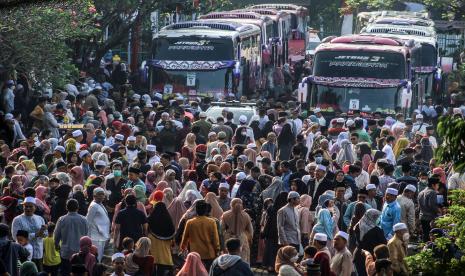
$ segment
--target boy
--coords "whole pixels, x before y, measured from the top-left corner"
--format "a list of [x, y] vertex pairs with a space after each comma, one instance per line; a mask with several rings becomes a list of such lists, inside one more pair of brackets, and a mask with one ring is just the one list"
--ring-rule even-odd
[[125, 237], [122, 242], [123, 249], [122, 253], [125, 255], [132, 253], [133, 253], [134, 249], [134, 241], [133, 239], [129, 237]]
[[19, 244], [25, 249], [29, 252], [29, 256], [27, 258], [28, 262], [32, 260], [33, 252], [33, 248], [31, 244], [29, 242], [29, 235], [28, 231], [24, 230], [18, 230], [17, 232], [16, 239]]
[[61, 262], [60, 253], [56, 250], [55, 245], [53, 234], [55, 229], [55, 224], [50, 222], [47, 227], [48, 232], [48, 236], [43, 239], [44, 247], [43, 263], [44, 267], [44, 271], [53, 276], [57, 276], [59, 267]]

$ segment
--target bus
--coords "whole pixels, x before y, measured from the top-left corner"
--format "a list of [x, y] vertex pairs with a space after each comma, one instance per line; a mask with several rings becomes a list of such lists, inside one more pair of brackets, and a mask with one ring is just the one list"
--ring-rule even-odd
[[211, 21], [206, 22], [198, 21], [187, 21], [166, 26], [155, 35], [152, 44], [152, 59], [148, 62], [150, 91], [161, 93], [165, 95], [177, 93], [193, 98], [200, 97], [211, 97], [218, 100], [240, 97], [242, 95], [250, 95], [257, 89], [256, 84], [259, 74], [261, 54], [261, 29], [254, 25], [231, 22]]
[[274, 34], [273, 27], [273, 21], [270, 17], [261, 15], [257, 13], [251, 12], [213, 12], [208, 14], [200, 16], [200, 21], [209, 20], [213, 20], [217, 21], [220, 20], [226, 22], [236, 22], [246, 24], [252, 24], [258, 26], [261, 30], [261, 38], [262, 62], [261, 66], [265, 65], [269, 65], [272, 63], [271, 58], [273, 56], [271, 52], [272, 50], [272, 38]]
[[288, 52], [283, 50], [286, 48], [282, 45], [288, 45], [288, 41], [291, 32], [290, 27], [291, 18], [289, 14], [283, 11], [279, 11], [275, 9], [253, 8], [244, 9], [236, 10], [234, 11], [248, 11], [260, 14], [269, 17], [273, 20], [273, 35], [271, 38], [272, 55], [271, 59], [274, 66], [280, 66], [284, 64], [288, 58]]
[[286, 60], [286, 62], [290, 61], [291, 63], [295, 63], [305, 59], [305, 57], [307, 46], [307, 24], [309, 20], [308, 9], [304, 7], [292, 4], [260, 4], [249, 7], [255, 9], [274, 9], [279, 11], [283, 11], [291, 15], [290, 27], [291, 31], [289, 37], [288, 45], [284, 45], [284, 51], [288, 53], [288, 57]]
[[[396, 113], [416, 104], [416, 97], [410, 88], [411, 82], [410, 48], [397, 40], [373, 36], [351, 35], [334, 38], [324, 39], [315, 51], [313, 74], [303, 80], [309, 90], [306, 101], [311, 110], [319, 108], [330, 117], [338, 116], [342, 113], [351, 114], [354, 110], [358, 110], [365, 116], [369, 116], [375, 112], [379, 112], [385, 115]], [[407, 100], [407, 106], [402, 105]]]
[[420, 12], [398, 11], [375, 11], [371, 12], [361, 12], [357, 14], [356, 25], [356, 31], [357, 33], [361, 31], [361, 29], [365, 27], [376, 19], [378, 18], [393, 17], [401, 19], [417, 19], [432, 22], [427, 12]]

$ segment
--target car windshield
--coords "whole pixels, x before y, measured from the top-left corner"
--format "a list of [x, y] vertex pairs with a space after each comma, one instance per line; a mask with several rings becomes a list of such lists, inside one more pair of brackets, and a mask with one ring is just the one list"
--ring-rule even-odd
[[312, 106], [318, 107], [327, 112], [347, 112], [350, 110], [360, 110], [366, 112], [373, 112], [378, 111], [387, 114], [394, 114], [396, 110], [400, 105], [400, 94], [398, 88], [354, 88], [332, 87], [320, 85], [315, 85], [312, 100]]
[[[239, 120], [239, 116], [244, 115], [248, 118], [247, 119], [249, 123], [252, 117], [255, 113], [253, 109], [252, 108], [244, 107], [227, 107], [230, 112], [234, 113], [234, 123], [238, 124]], [[219, 106], [213, 106], [206, 111], [208, 117], [211, 117], [215, 122], [218, 117], [222, 116], [222, 112], [225, 107]]]

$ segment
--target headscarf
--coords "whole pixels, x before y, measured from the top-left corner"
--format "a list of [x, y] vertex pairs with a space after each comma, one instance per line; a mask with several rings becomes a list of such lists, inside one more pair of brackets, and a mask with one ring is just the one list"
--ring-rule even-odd
[[229, 176], [231, 173], [231, 164], [228, 162], [222, 162], [220, 166], [220, 172], [225, 176]]
[[225, 229], [235, 235], [239, 236], [246, 228], [251, 222], [251, 218], [244, 210], [242, 206], [242, 200], [238, 198], [233, 198], [230, 204], [231, 209], [223, 214], [222, 220], [225, 225]]
[[65, 145], [65, 152], [67, 156], [71, 152], [76, 152], [76, 145], [77, 143], [75, 139], [74, 138], [70, 138], [66, 140]]
[[83, 170], [81, 166], [74, 166], [71, 170], [71, 172], [73, 172], [75, 176], [73, 176], [70, 174], [72, 186], [79, 185], [83, 185], [84, 183], [84, 174]]
[[223, 214], [223, 211], [218, 202], [216, 196], [216, 194], [212, 192], [208, 192], [205, 197], [205, 201], [211, 206], [211, 216], [219, 220]]
[[141, 185], [135, 185], [133, 188], [134, 191], [136, 196], [137, 201], [143, 203], [141, 204], [145, 204], [147, 199], [145, 191], [145, 187]]
[[9, 187], [10, 189], [10, 193], [22, 193], [24, 190], [24, 186], [26, 183], [27, 179], [25, 175], [14, 175], [13, 177], [12, 175], [11, 181]]
[[329, 241], [333, 239], [333, 230], [334, 224], [333, 219], [329, 210], [324, 208], [318, 212], [317, 218], [318, 222], [317, 223], [314, 227], [313, 229], [314, 233], [322, 233], [327, 235]]
[[36, 200], [36, 204], [43, 209], [45, 213], [49, 214], [50, 213], [50, 209], [45, 200], [47, 189], [47, 187], [41, 185], [35, 188], [36, 196], [35, 195]]
[[152, 193], [155, 189], [156, 183], [155, 185], [156, 177], [156, 172], [151, 170], [147, 172], [146, 177], [145, 183], [146, 187], [148, 193]]
[[35, 161], [29, 160], [25, 160], [20, 163], [24, 166], [26, 172], [31, 171], [37, 171], [36, 166], [34, 162]]
[[20, 275], [23, 276], [34, 276], [38, 275], [38, 271], [37, 267], [34, 262], [30, 261], [25, 261], [27, 262], [22, 263], [20, 270]]
[[251, 194], [256, 183], [254, 180], [248, 179], [247, 178], [243, 180], [240, 185], [237, 192], [236, 197], [240, 197], [239, 198], [245, 195]]
[[149, 255], [150, 251], [151, 244], [151, 240], [149, 238], [145, 237], [141, 237], [137, 242], [135, 247], [134, 254], [139, 257], [144, 257], [148, 255]]
[[173, 222], [169, 213], [164, 203], [162, 202], [157, 202], [154, 207], [152, 212], [147, 219], [150, 232], [153, 235], [158, 239], [163, 240], [171, 240], [175, 234], [175, 228]]
[[196, 207], [197, 203], [201, 201], [205, 201], [202, 199], [196, 199], [185, 213], [181, 219], [188, 220], [197, 216]]
[[208, 276], [208, 273], [203, 264], [200, 255], [196, 252], [192, 252], [187, 255], [187, 256], [186, 260], [183, 266], [176, 276]]
[[300, 207], [305, 208], [310, 208], [310, 207], [312, 203], [312, 197], [306, 194], [304, 194], [300, 196]]
[[163, 180], [163, 181], [158, 182], [157, 186], [156, 187], [155, 191], [162, 191], [162, 193], [165, 188], [168, 188], [168, 184], [167, 182]]
[[163, 173], [159, 175], [157, 174], [159, 170], [160, 167], [163, 167], [163, 164], [161, 162], [157, 162], [152, 166], [152, 170], [156, 172], [156, 177], [154, 181], [154, 183], [156, 186], [159, 182], [164, 180], [165, 176], [165, 172], [163, 170]]
[[440, 176], [440, 182], [444, 184], [448, 183], [447, 182], [446, 178], [446, 174], [443, 168], [439, 167], [437, 167], [432, 170], [433, 175], [434, 174], [436, 174]]
[[400, 156], [402, 152], [409, 144], [409, 140], [406, 138], [399, 138], [395, 144], [394, 148], [393, 149], [394, 154], [396, 159]]
[[196, 199], [202, 199], [203, 197], [198, 190], [197, 187], [196, 183], [193, 181], [188, 181], [185, 185], [178, 197], [184, 202], [188, 199], [187, 196], [187, 192], [189, 191], [193, 191], [194, 195], [195, 195]]
[[284, 265], [289, 265], [295, 268], [295, 264], [291, 262], [291, 258], [292, 258], [298, 254], [297, 250], [292, 246], [284, 246], [279, 249], [277, 253], [275, 265], [275, 271], [279, 271], [280, 267]]
[[71, 186], [71, 180], [68, 174], [63, 172], [61, 172], [56, 174], [56, 178], [57, 178], [60, 180], [60, 184], [62, 184], [66, 185]]
[[163, 201], [162, 201], [165, 205], [166, 206], [170, 206], [170, 205], [174, 198], [174, 194], [172, 189], [170, 188], [165, 188], [163, 191], [164, 196], [163, 197]]
[[255, 163], [256, 163], [257, 153], [258, 152], [254, 149], [248, 148], [244, 150], [244, 155], [246, 155], [249, 161], [251, 161]]
[[269, 186], [264, 190], [262, 191], [261, 196], [263, 199], [270, 198], [274, 200], [275, 202], [276, 198], [280, 193], [285, 191], [282, 180], [278, 177], [274, 177], [272, 182], [270, 186]]
[[94, 255], [91, 253], [92, 243], [91, 239], [87, 236], [82, 236], [84, 237], [81, 237], [79, 242], [80, 250], [79, 254], [83, 255], [84, 259], [84, 265], [89, 272], [93, 271], [93, 267], [94, 267], [96, 263], [96, 259]]
[[365, 203], [359, 202], [355, 204], [354, 213], [351, 219], [351, 221], [349, 227], [350, 230], [353, 230], [355, 226], [361, 219], [365, 213], [366, 211]]
[[360, 240], [362, 240], [366, 233], [372, 229], [377, 226], [377, 222], [379, 217], [380, 217], [381, 213], [379, 210], [375, 209], [368, 209], [358, 223], [360, 231]]
[[4, 196], [0, 198], [0, 203], [6, 208], [4, 211], [4, 217], [7, 224], [11, 224], [12, 221], [17, 214], [16, 214], [18, 203], [18, 199], [14, 197], [10, 196]]
[[336, 160], [339, 165], [342, 165], [345, 161], [349, 161], [351, 164], [355, 162], [355, 158], [354, 153], [352, 149], [350, 141], [346, 139], [345, 139], [341, 141], [341, 148], [338, 153], [337, 156]]
[[170, 215], [176, 231], [177, 231], [180, 222], [187, 209], [184, 205], [183, 201], [178, 197], [176, 197], [171, 203], [168, 208], [168, 212]]

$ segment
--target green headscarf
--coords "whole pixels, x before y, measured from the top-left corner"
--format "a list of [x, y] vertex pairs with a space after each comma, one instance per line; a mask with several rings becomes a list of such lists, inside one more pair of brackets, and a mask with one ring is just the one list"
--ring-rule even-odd
[[142, 203], [145, 204], [147, 198], [145, 192], [145, 187], [141, 185], [136, 185], [133, 187], [134, 193], [135, 191], [137, 201]]
[[38, 270], [35, 264], [36, 263], [34, 263], [30, 261], [25, 261], [21, 266], [20, 271], [20, 275], [23, 276], [37, 276], [38, 274]]

